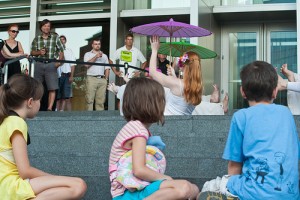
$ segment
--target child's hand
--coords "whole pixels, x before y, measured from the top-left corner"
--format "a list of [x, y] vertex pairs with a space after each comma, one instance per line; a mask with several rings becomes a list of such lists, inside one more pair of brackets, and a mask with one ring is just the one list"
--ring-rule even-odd
[[152, 38], [150, 38], [151, 48], [153, 50], [159, 51], [158, 50], [160, 47], [160, 41], [158, 36], [152, 36]]

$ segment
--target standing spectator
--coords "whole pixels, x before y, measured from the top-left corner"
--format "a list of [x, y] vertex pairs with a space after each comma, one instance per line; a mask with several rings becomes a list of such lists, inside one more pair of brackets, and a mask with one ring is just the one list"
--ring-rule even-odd
[[[105, 100], [106, 90], [109, 74], [110, 67], [106, 67], [97, 65], [84, 65], [87, 67], [86, 90], [86, 106], [87, 110], [91, 111], [93, 110], [94, 100], [95, 102], [95, 109], [98, 110], [104, 110], [104, 104]], [[92, 50], [84, 54], [84, 62], [101, 63], [103, 63], [108, 64], [109, 62], [107, 55], [103, 53], [100, 49], [101, 49], [101, 41], [98, 39], [93, 39], [92, 44]]]
[[[9, 25], [7, 30], [8, 32], [9, 37], [8, 39], [4, 41], [5, 45], [5, 46], [10, 53], [14, 53], [17, 55], [15, 56], [10, 56], [6, 54], [5, 55], [5, 50], [4, 53], [4, 57], [11, 59], [15, 58], [21, 55], [24, 55], [24, 51], [22, 47], [21, 42], [17, 41], [16, 38], [19, 32], [19, 28], [17, 24], [12, 24], [10, 25]], [[21, 66], [20, 61], [17, 61], [8, 65], [7, 79], [9, 79], [12, 75], [16, 74], [21, 73]]]
[[5, 41], [1, 39], [0, 40], [0, 67], [3, 67], [4, 63], [5, 63], [7, 58], [12, 57], [18, 57], [23, 55], [27, 55], [26, 54], [20, 53], [11, 53], [7, 48], [5, 44], [4, 46], [5, 42]]
[[[56, 106], [58, 111], [64, 111], [66, 103], [67, 104], [71, 104], [70, 100], [72, 91], [72, 84], [74, 75], [75, 65], [76, 64], [70, 63], [64, 63], [64, 64], [60, 66], [57, 70], [59, 78], [59, 86], [57, 94], [57, 102]], [[66, 47], [67, 38], [63, 35], [62, 34], [59, 38], [64, 47], [64, 59], [72, 61], [76, 61], [75, 57], [71, 49]], [[71, 111], [71, 106], [66, 106], [67, 110], [67, 111]]]
[[[51, 22], [45, 18], [40, 24], [41, 34], [36, 37], [33, 41], [31, 47], [31, 55], [36, 56], [40, 58], [51, 59], [55, 59], [58, 53], [59, 60], [62, 60], [64, 57], [63, 53], [64, 49], [63, 45], [59, 39], [58, 35], [50, 32], [51, 28]], [[58, 88], [58, 83], [57, 68], [60, 64], [59, 63], [44, 61], [40, 61], [36, 63], [34, 73], [34, 77], [38, 80], [43, 83], [45, 81], [48, 92], [48, 103], [47, 110], [51, 112], [55, 99], [55, 92]]]
[[[139, 60], [142, 64], [141, 68], [144, 69], [147, 63], [145, 58], [139, 49], [133, 47], [133, 34], [130, 33], [126, 35], [125, 40], [125, 46], [122, 47], [118, 49], [117, 50], [114, 54], [111, 59], [113, 63], [116, 63], [116, 60], [119, 60], [119, 64], [123, 64], [126, 62], [130, 65], [136, 67], [137, 67], [137, 61]], [[124, 68], [120, 68], [119, 71], [115, 70], [117, 69], [113, 67], [112, 69], [115, 74], [120, 77], [123, 76], [125, 71]], [[130, 68], [128, 69], [129, 77], [130, 79], [133, 75], [134, 76], [135, 69]]]
[[166, 59], [166, 55], [162, 54], [158, 54], [158, 67], [161, 71], [163, 74], [168, 75], [167, 73], [168, 65], [170, 65], [170, 61]]

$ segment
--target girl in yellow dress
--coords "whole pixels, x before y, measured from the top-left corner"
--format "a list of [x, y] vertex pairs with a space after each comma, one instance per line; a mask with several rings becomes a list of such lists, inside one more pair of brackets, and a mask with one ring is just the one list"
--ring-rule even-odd
[[30, 142], [27, 125], [25, 121], [26, 118], [32, 118], [38, 113], [40, 106], [40, 100], [43, 95], [43, 87], [41, 83], [31, 77], [21, 74], [16, 74], [10, 78], [8, 82], [0, 87], [0, 195], [2, 200], [19, 200], [34, 199], [38, 200], [43, 199], [51, 200], [74, 199], [80, 199], [84, 194], [86, 190], [86, 184], [82, 179], [73, 177], [57, 176], [49, 174], [31, 166], [28, 157], [27, 150], [27, 146]]

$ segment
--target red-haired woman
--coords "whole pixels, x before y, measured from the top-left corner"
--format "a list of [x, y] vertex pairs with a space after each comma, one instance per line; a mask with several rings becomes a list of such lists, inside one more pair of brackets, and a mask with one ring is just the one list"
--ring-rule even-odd
[[173, 76], [168, 76], [156, 71], [157, 55], [160, 44], [159, 37], [153, 36], [150, 40], [152, 51], [150, 62], [150, 76], [155, 80], [162, 84], [162, 87], [169, 88], [165, 90], [166, 94], [166, 105], [164, 115], [191, 115], [196, 105], [200, 104], [202, 97], [203, 90], [202, 73], [201, 68], [200, 59], [199, 55], [193, 52], [187, 52], [182, 58], [181, 62], [183, 70], [183, 79], [179, 79]]

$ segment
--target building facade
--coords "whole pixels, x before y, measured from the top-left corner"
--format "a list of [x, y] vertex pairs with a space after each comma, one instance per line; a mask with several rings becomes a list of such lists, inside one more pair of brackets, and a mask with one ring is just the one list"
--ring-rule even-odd
[[[205, 93], [209, 94], [212, 90], [211, 84], [215, 83], [219, 85], [222, 93], [228, 92], [230, 101], [230, 109], [237, 109], [247, 106], [239, 92], [240, 83], [239, 71], [244, 65], [254, 60], [263, 60], [271, 63], [279, 69], [283, 63], [288, 63], [289, 69], [295, 72], [299, 71], [300, 52], [297, 47], [300, 42], [300, 13], [300, 0], [159, 0], [91, 0], [87, 1], [79, 0], [1, 0], [0, 5], [1, 13], [0, 38], [5, 39], [7, 26], [12, 23], [19, 23], [21, 31], [19, 38], [25, 50], [30, 51], [30, 43], [39, 31], [38, 23], [46, 18], [52, 21], [55, 28], [52, 30], [59, 34], [63, 34], [70, 38], [66, 45], [74, 49], [78, 49], [77, 59], [82, 59], [78, 50], [86, 46], [92, 36], [101, 33], [102, 43], [102, 49], [106, 54], [111, 55], [120, 47], [124, 45], [124, 37], [132, 27], [153, 22], [166, 21], [172, 18], [176, 21], [187, 23], [205, 28], [214, 33], [210, 36], [198, 38], [190, 38], [190, 43], [200, 45], [217, 52], [218, 56], [214, 59], [202, 60], [203, 75], [205, 86]], [[82, 67], [78, 67], [74, 100], [82, 103], [82, 96], [84, 92]], [[135, 35], [134, 45], [142, 51], [145, 56], [149, 57], [149, 37]], [[115, 96], [108, 94], [108, 109], [116, 109]], [[286, 92], [280, 92], [277, 103], [286, 104]], [[115, 77], [112, 71], [109, 80], [114, 81]], [[86, 42], [81, 45], [80, 41]], [[80, 105], [77, 109], [81, 111]]]

